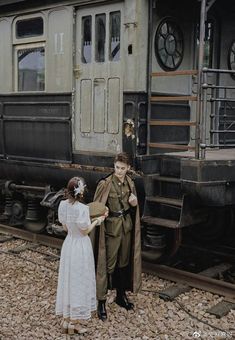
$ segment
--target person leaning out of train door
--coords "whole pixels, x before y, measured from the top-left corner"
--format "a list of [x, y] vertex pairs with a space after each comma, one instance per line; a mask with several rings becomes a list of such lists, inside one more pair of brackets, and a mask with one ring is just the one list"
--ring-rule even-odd
[[97, 296], [98, 302], [98, 317], [103, 321], [107, 319], [106, 302], [107, 290], [115, 288], [117, 293], [115, 301], [118, 305], [128, 310], [133, 309], [134, 305], [127, 299], [126, 290], [129, 290], [135, 293], [139, 292], [141, 285], [141, 256], [140, 225], [139, 212], [135, 186], [133, 180], [126, 174], [130, 167], [130, 161], [127, 153], [120, 153], [115, 157], [114, 164], [114, 172], [105, 178], [100, 180], [95, 193], [94, 200], [105, 204], [109, 209], [109, 214], [104, 223], [97, 229], [93, 231], [91, 236], [94, 243], [94, 247], [97, 266], [96, 271]]
[[84, 178], [78, 177], [73, 177], [68, 183], [66, 193], [66, 200], [61, 200], [58, 211], [58, 217], [63, 227], [67, 231], [67, 235], [62, 246], [60, 262], [56, 302], [56, 314], [64, 317], [61, 324], [63, 333], [67, 333], [72, 334], [77, 333], [82, 334], [88, 330], [80, 325], [80, 320], [88, 320], [91, 316], [91, 312], [96, 310], [96, 286], [94, 256], [90, 239], [88, 235], [91, 230], [96, 226], [100, 225], [104, 221], [105, 216], [98, 217], [91, 222], [90, 220], [89, 207], [82, 203], [85, 186]]

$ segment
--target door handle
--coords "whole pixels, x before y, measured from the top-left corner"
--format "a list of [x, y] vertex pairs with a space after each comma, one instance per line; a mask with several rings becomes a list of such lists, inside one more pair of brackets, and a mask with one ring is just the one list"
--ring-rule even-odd
[[82, 72], [82, 71], [79, 65], [76, 65], [76, 66], [73, 71], [74, 71], [75, 78], [77, 79], [81, 76]]

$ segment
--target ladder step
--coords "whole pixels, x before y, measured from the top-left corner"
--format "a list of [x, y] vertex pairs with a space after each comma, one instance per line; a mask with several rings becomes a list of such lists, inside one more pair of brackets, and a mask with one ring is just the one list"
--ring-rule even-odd
[[154, 126], [196, 126], [196, 122], [194, 121], [183, 121], [163, 120], [150, 120], [149, 125]]
[[150, 175], [146, 175], [146, 177], [151, 179], [154, 180], [165, 182], [177, 183], [181, 183], [181, 179], [177, 177], [174, 177], [162, 176], [159, 174], [148, 174]]
[[150, 96], [150, 100], [151, 102], [168, 101], [197, 101], [197, 96], [152, 96], [151, 98]]
[[187, 145], [174, 144], [158, 143], [148, 143], [149, 147], [156, 148], [170, 149], [181, 150], [195, 150], [195, 147]]
[[170, 220], [156, 217], [148, 216], [146, 216], [142, 218], [141, 221], [145, 223], [150, 224], [161, 226], [173, 229], [175, 229], [179, 227], [179, 222], [174, 220]]
[[183, 201], [179, 199], [170, 198], [166, 197], [159, 196], [155, 195], [157, 196], [147, 196], [146, 199], [147, 201], [152, 202], [161, 203], [175, 206], [180, 207], [182, 207], [183, 203]]
[[183, 70], [179, 71], [174, 71], [158, 72], [154, 72], [150, 75], [153, 77], [162, 76], [176, 76], [183, 75], [181, 76], [190, 75], [196, 75], [198, 74], [198, 70]]

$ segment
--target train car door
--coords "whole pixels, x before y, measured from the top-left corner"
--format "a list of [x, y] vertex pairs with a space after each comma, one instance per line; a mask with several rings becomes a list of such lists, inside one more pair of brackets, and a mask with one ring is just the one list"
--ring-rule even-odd
[[85, 151], [115, 153], [121, 151], [122, 147], [122, 121], [123, 105], [122, 101], [123, 91], [122, 58], [122, 44], [123, 8], [121, 4], [116, 4], [78, 9], [76, 17], [76, 44], [75, 67], [74, 71], [76, 84], [74, 125], [75, 129], [74, 133], [75, 141], [74, 145], [75, 151]]

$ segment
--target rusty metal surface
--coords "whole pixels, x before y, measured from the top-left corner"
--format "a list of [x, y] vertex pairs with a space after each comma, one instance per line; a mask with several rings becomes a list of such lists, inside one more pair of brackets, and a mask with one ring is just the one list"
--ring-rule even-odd
[[38, 234], [32, 233], [28, 231], [17, 228], [12, 227], [1, 224], [0, 225], [0, 232], [4, 234], [9, 234], [18, 238], [19, 238], [36, 243], [47, 246], [60, 249], [62, 245], [63, 241], [63, 239], [56, 238], [49, 236], [41, 234]]
[[143, 264], [143, 271], [147, 273], [154, 274], [160, 277], [174, 282], [178, 282], [189, 285], [191, 287], [197, 288], [203, 290], [222, 296], [228, 297], [230, 300], [235, 302], [235, 284], [233, 284], [211, 278], [205, 276], [184, 271], [169, 267], [165, 265], [153, 264], [145, 262]]

